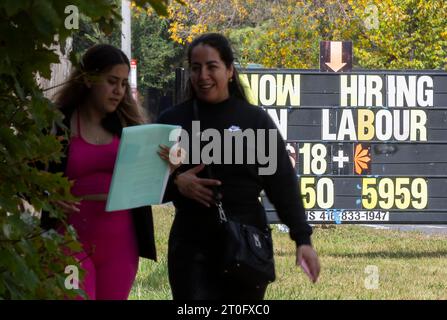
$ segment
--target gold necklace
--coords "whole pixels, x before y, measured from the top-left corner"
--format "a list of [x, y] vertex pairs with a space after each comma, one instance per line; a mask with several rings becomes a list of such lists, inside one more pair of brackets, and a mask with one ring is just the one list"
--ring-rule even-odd
[[[90, 131], [90, 136], [93, 136], [94, 144], [100, 145], [98, 144], [104, 144], [108, 137], [101, 136], [100, 134], [93, 132]], [[90, 121], [86, 121], [86, 119], [87, 118], [83, 117], [84, 118], [84, 122], [86, 126], [90, 126], [91, 128], [91, 123]], [[78, 134], [81, 135], [80, 131]], [[78, 120], [81, 121], [81, 119]], [[79, 127], [80, 129], [80, 126]]]
[[97, 134], [95, 134], [95, 144], [103, 144], [107, 141], [109, 137], [105, 137]]

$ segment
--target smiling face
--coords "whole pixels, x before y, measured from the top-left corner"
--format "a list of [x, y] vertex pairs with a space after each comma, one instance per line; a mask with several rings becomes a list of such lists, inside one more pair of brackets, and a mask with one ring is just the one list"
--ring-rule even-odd
[[93, 105], [102, 113], [111, 113], [115, 111], [125, 95], [128, 87], [128, 83], [129, 67], [125, 64], [119, 64], [114, 66], [107, 71], [103, 73], [98, 77], [98, 81], [89, 82], [87, 85], [91, 88], [91, 93], [90, 98]]
[[210, 103], [218, 103], [226, 100], [229, 96], [229, 91], [228, 84], [233, 75], [233, 66], [227, 67], [216, 49], [208, 45], [200, 44], [192, 49], [190, 65], [191, 66], [190, 75], [191, 84], [198, 99]]

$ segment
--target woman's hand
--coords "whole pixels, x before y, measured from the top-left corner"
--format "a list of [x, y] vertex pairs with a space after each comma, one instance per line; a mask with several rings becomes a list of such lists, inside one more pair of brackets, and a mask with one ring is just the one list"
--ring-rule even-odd
[[217, 186], [221, 185], [221, 181], [213, 179], [198, 178], [197, 174], [205, 168], [205, 164], [201, 164], [197, 166], [180, 174], [175, 178], [174, 182], [177, 186], [181, 194], [202, 204], [209, 207], [215, 203], [212, 190], [209, 186]]
[[180, 149], [176, 143], [172, 148], [170, 148], [165, 145], [160, 144], [162, 145], [159, 145], [160, 150], [157, 152], [162, 159], [166, 161], [169, 165], [170, 171], [170, 173], [174, 172], [182, 163], [183, 157], [182, 159], [183, 154], [181, 148]]
[[318, 257], [316, 252], [311, 245], [299, 245], [296, 250], [296, 264], [301, 266], [312, 282], [314, 283], [317, 281], [320, 271], [320, 265]]
[[80, 207], [80, 202], [65, 201], [57, 200], [53, 202], [59, 207], [67, 214], [76, 213], [76, 212], [80, 212], [79, 205]]

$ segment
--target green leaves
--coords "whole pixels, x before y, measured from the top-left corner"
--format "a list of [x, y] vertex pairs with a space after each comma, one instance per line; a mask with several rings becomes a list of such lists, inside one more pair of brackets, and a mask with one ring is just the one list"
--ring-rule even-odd
[[[352, 15], [360, 17], [358, 32], [351, 31], [351, 35], [356, 39], [354, 53], [360, 66], [365, 68], [384, 69], [441, 69], [446, 67], [444, 59], [447, 53], [446, 38], [447, 34], [443, 33], [447, 28], [445, 17], [447, 13], [447, 3], [435, 1], [404, 0], [397, 3], [392, 1], [364, 1], [352, 2]], [[377, 10], [377, 21], [379, 22], [375, 28], [368, 30], [364, 30], [363, 21], [368, 18], [365, 9], [367, 5], [373, 5]]]
[[[32, 233], [38, 230], [39, 219], [29, 213], [23, 213], [20, 215], [10, 215], [0, 220], [2, 228], [0, 235], [0, 277], [3, 285], [0, 288], [1, 297], [9, 299], [30, 299], [35, 297], [33, 293], [38, 289], [42, 280], [40, 276], [44, 276], [41, 269], [40, 260], [40, 255], [45, 256], [45, 252], [42, 249], [40, 234]], [[55, 248], [54, 252], [59, 249]]]
[[44, 38], [51, 39], [54, 35], [54, 30], [59, 29], [62, 24], [62, 19], [63, 15], [55, 9], [58, 8], [50, 1], [34, 1], [31, 7], [28, 12], [28, 16], [30, 20], [35, 27], [37, 32], [41, 34]]
[[[3, 0], [2, 6], [6, 13], [8, 17], [10, 17], [16, 14], [22, 9], [27, 7], [31, 2], [32, 1], [25, 1], [7, 0]], [[26, 2], [26, 7], [25, 5]]]
[[[170, 3], [166, 0], [159, 1], [155, 0], [149, 0], [150, 5], [152, 6], [157, 13], [159, 15], [163, 16], [167, 16], [168, 12], [167, 11], [167, 5]], [[136, 3], [140, 2], [142, 1], [136, 1]]]
[[140, 14], [135, 14], [132, 18], [133, 53], [138, 62], [138, 85], [140, 92], [146, 93], [147, 88], [156, 88], [160, 89], [167, 88], [172, 88], [174, 84], [175, 65], [181, 60], [182, 50], [179, 45], [170, 41], [168, 30], [169, 25], [168, 21], [153, 14], [149, 15], [144, 12]]
[[[81, 290], [66, 290], [64, 283], [66, 276], [64, 272], [67, 265], [81, 265], [73, 256], [82, 249], [74, 229], [66, 224], [66, 215], [54, 204], [54, 200], [76, 200], [70, 193], [70, 182], [60, 173], [54, 174], [43, 171], [50, 161], [59, 162], [62, 155], [61, 141], [49, 133], [54, 122], [61, 123], [61, 114], [49, 100], [45, 98], [36, 81], [37, 74], [45, 78], [51, 78], [50, 63], [59, 63], [59, 57], [54, 51], [55, 47], [77, 31], [65, 26], [67, 15], [65, 11], [67, 6], [74, 5], [86, 19], [89, 25], [96, 24], [98, 33], [119, 30], [120, 12], [119, 1], [101, 0], [47, 0], [43, 1], [27, 0], [1, 0], [0, 5], [0, 88], [0, 299], [64, 299], [84, 294]], [[58, 217], [62, 229], [43, 232], [40, 226], [40, 209], [48, 211], [51, 217]], [[143, 6], [152, 3], [160, 13], [166, 9], [167, 2], [141, 0], [137, 2]], [[80, 269], [81, 280], [84, 272]]]
[[[447, 69], [447, 1], [407, 0], [331, 0], [321, 1], [289, 0], [275, 1], [262, 5], [263, 1], [194, 1], [190, 0], [186, 8], [177, 9], [170, 13], [170, 30], [172, 38], [180, 43], [184, 43], [204, 30], [222, 32], [232, 38], [239, 53], [238, 57], [241, 63], [259, 63], [267, 67], [298, 68], [319, 69], [318, 50], [319, 40], [351, 40], [354, 45], [354, 68], [377, 69]], [[232, 8], [237, 8], [243, 19], [237, 25]], [[225, 22], [230, 20], [233, 25]]]
[[74, 232], [44, 232], [40, 227], [39, 210], [45, 208], [54, 216], [59, 217], [64, 225], [65, 215], [50, 201], [75, 199], [70, 193], [70, 183], [60, 174], [51, 174], [42, 170], [51, 161], [59, 161], [62, 154], [60, 141], [49, 133], [53, 122], [61, 119], [60, 113], [50, 101], [44, 97], [36, 82], [36, 74], [51, 79], [50, 64], [59, 62], [59, 58], [52, 49], [51, 45], [63, 40], [74, 31], [65, 28], [65, 6], [74, 4], [89, 17], [98, 21], [102, 19], [107, 26], [113, 26], [117, 20], [119, 8], [108, 0], [89, 1], [85, 0], [71, 1], [63, 0], [33, 1], [2, 0], [0, 4], [0, 87], [0, 299], [40, 299], [63, 298], [74, 295], [64, 288], [65, 266], [78, 263], [67, 250], [73, 253], [82, 250]]
[[[139, 7], [144, 7], [148, 4], [152, 7], [159, 16], [164, 16], [164, 17], [168, 16], [168, 6], [170, 1], [168, 0], [134, 0], [135, 5]], [[182, 5], [185, 5], [185, 2], [181, 0], [176, 0], [176, 2]]]

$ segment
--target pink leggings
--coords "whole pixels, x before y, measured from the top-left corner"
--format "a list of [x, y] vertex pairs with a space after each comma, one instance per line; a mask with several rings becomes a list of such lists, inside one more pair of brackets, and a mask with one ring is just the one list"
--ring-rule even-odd
[[80, 212], [71, 214], [68, 222], [74, 226], [85, 251], [76, 255], [77, 259], [81, 261], [81, 267], [85, 270], [84, 281], [80, 286], [92, 300], [127, 300], [137, 273], [139, 258], [135, 233], [130, 210], [111, 212], [105, 212], [105, 201], [90, 201], [82, 200], [80, 208]]

